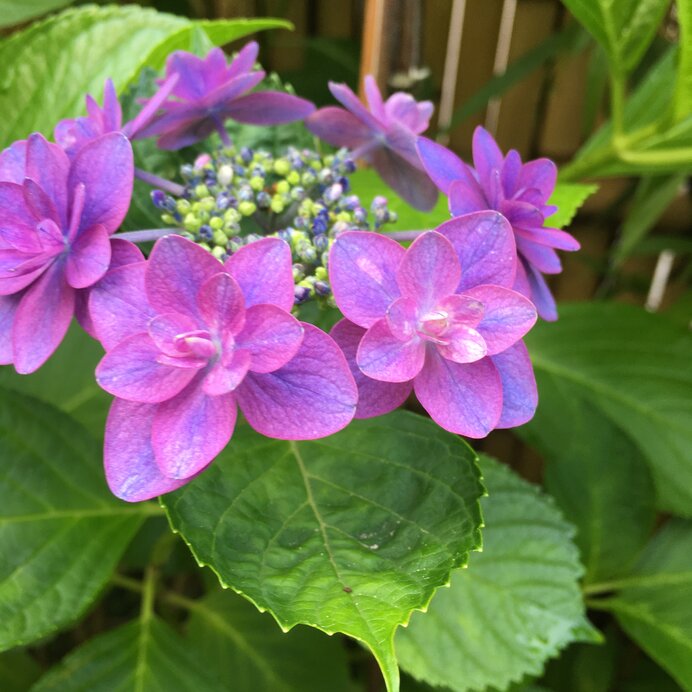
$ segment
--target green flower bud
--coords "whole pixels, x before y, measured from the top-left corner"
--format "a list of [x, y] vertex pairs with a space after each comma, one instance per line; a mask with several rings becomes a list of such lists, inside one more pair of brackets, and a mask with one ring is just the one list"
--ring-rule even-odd
[[282, 176], [286, 176], [291, 170], [291, 166], [289, 161], [285, 159], [277, 159], [274, 163], [274, 170], [278, 175]]
[[186, 199], [179, 199], [176, 203], [176, 208], [178, 212], [182, 215], [186, 214], [190, 211], [191, 207], [190, 202]]
[[283, 212], [285, 207], [283, 200], [279, 197], [275, 196], [272, 199], [270, 206], [271, 209], [274, 213], [279, 214]]
[[211, 252], [216, 258], [223, 261], [227, 254], [225, 246], [221, 247], [223, 246], [217, 246], [212, 249]]
[[263, 190], [265, 182], [263, 178], [258, 176], [254, 176], [249, 180], [249, 184], [252, 189], [257, 192]]
[[198, 184], [195, 188], [194, 192], [196, 197], [201, 198], [209, 196], [209, 191], [206, 185], [202, 184]]
[[286, 180], [290, 183], [289, 184], [294, 186], [299, 184], [300, 180], [300, 174], [296, 171], [292, 171], [286, 176]]
[[246, 201], [242, 202], [238, 205], [238, 210], [242, 216], [250, 216], [255, 213], [257, 208], [255, 202]]
[[213, 240], [216, 245], [225, 247], [227, 243], [227, 237], [224, 232], [220, 230], [216, 230], [213, 234]]
[[290, 190], [290, 186], [288, 182], [284, 180], [280, 181], [276, 184], [276, 189], [277, 193], [282, 194], [287, 194]]
[[217, 216], [210, 218], [209, 223], [210, 227], [214, 230], [219, 230], [223, 228], [224, 223], [222, 218]]

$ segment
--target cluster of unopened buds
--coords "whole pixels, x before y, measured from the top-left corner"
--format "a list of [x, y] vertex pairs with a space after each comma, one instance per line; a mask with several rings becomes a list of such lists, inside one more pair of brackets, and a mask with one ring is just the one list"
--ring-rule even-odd
[[[515, 150], [504, 156], [486, 130], [477, 129], [473, 143], [473, 167], [421, 134], [427, 129], [433, 106], [398, 92], [384, 101], [372, 77], [365, 80], [365, 104], [346, 85], [329, 84], [341, 107], [319, 108], [287, 92], [257, 90], [265, 73], [255, 68], [257, 45], [251, 42], [230, 63], [219, 48], [202, 58], [179, 50], [168, 57], [165, 74], [134, 120], [124, 124], [113, 84], [107, 82], [102, 106], [87, 96], [87, 115], [58, 123], [51, 143], [37, 132], [0, 153], [0, 361], [28, 374], [39, 368], [57, 349], [74, 317], [106, 350], [95, 374], [100, 386], [115, 397], [105, 426], [105, 475], [114, 494], [128, 501], [140, 501], [176, 489], [200, 473], [230, 441], [239, 409], [259, 434], [282, 439], [316, 439], [343, 429], [354, 417], [378, 416], [401, 406], [412, 392], [434, 420], [448, 431], [476, 438], [529, 421], [538, 402], [530, 359], [522, 339], [538, 318], [557, 319], [555, 305], [543, 275], [561, 271], [556, 249], [579, 249], [570, 234], [544, 226], [556, 177], [555, 164], [545, 159], [523, 163]], [[352, 192], [350, 177], [358, 164], [371, 165], [394, 191], [418, 209], [431, 210], [440, 190], [449, 198], [450, 219], [433, 231], [410, 232], [408, 249], [381, 230], [397, 218], [380, 196], [369, 205]], [[253, 150], [231, 140], [225, 124], [229, 121], [271, 126], [298, 120], [336, 151], [325, 155], [295, 146], [280, 152]], [[173, 182], [134, 168], [132, 141], [155, 136], [161, 149], [180, 149], [217, 136], [221, 141], [181, 170], [182, 182]], [[129, 209], [135, 175], [153, 186], [152, 199], [166, 228], [117, 233]], [[329, 334], [300, 319], [300, 305], [313, 297], [344, 315]], [[156, 242], [146, 258], [136, 242]]]

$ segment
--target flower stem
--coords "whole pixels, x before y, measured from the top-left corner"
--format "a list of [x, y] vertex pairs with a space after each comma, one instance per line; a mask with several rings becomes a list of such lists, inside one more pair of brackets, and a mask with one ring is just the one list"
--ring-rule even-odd
[[174, 228], [163, 228], [161, 229], [151, 229], [132, 231], [122, 232], [115, 235], [114, 238], [124, 239], [134, 243], [138, 243], [153, 242], [164, 236], [172, 234], [179, 234], [180, 229]]
[[217, 131], [225, 147], [232, 147], [233, 143], [221, 119], [216, 116], [215, 121]]
[[186, 190], [183, 186], [156, 175], [143, 170], [139, 168], [135, 168], [135, 176], [151, 186], [165, 191], [175, 196], [182, 196]]

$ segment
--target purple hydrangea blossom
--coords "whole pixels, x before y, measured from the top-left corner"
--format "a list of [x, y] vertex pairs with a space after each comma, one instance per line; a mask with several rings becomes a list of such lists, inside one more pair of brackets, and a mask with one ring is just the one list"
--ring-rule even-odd
[[469, 166], [448, 149], [426, 138], [418, 138], [418, 149], [422, 162], [433, 181], [449, 198], [450, 211], [455, 216], [488, 209], [499, 211], [508, 219], [513, 229], [520, 261], [517, 270], [515, 289], [530, 298], [535, 304], [541, 317], [547, 320], [557, 320], [556, 304], [542, 274], [559, 274], [563, 268], [555, 249], [571, 251], [579, 250], [580, 245], [572, 236], [564, 231], [544, 226], [547, 218], [558, 209], [547, 203], [555, 187], [557, 172], [555, 164], [547, 158], [537, 159], [523, 164], [517, 151], [511, 149], [505, 157], [490, 134], [481, 127], [477, 127], [473, 139], [473, 155], [474, 167]]
[[241, 50], [229, 65], [223, 50], [213, 48], [204, 59], [183, 51], [176, 51], [168, 57], [166, 65], [166, 78], [178, 75], [177, 83], [172, 88], [171, 97], [162, 103], [163, 112], [151, 123], [138, 133], [136, 137], [158, 136], [158, 146], [163, 149], [175, 150], [195, 143], [218, 131], [225, 143], [230, 143], [223, 124], [229, 119], [256, 125], [276, 125], [302, 119], [314, 111], [314, 105], [308, 101], [290, 94], [270, 91], [247, 93], [261, 82], [266, 74], [261, 70], [253, 71], [258, 52], [258, 44], [252, 41]]
[[178, 79], [178, 75], [171, 75], [152, 98], [134, 119], [122, 125], [122, 109], [112, 80], [108, 79], [105, 83], [104, 90], [103, 107], [99, 106], [95, 99], [90, 95], [86, 96], [87, 116], [61, 120], [54, 129], [54, 141], [63, 148], [70, 158], [74, 157], [85, 144], [109, 132], [121, 132], [130, 139], [135, 138], [143, 127], [150, 121], [160, 107], [162, 102], [167, 98]]
[[290, 248], [283, 240], [269, 237], [243, 247], [223, 264], [210, 253], [180, 236], [166, 236], [157, 242], [148, 261], [130, 264], [109, 272], [90, 295], [90, 310], [97, 335], [107, 352], [97, 369], [97, 381], [107, 391], [116, 397], [108, 417], [105, 440], [106, 479], [115, 495], [128, 501], [140, 501], [174, 490], [202, 471], [225, 446], [232, 437], [238, 406], [251, 426], [266, 436], [282, 439], [316, 439], [343, 429], [354, 416], [358, 392], [342, 352], [329, 336], [312, 325], [299, 322], [289, 313], [295, 301]]
[[331, 333], [344, 351], [360, 388], [357, 417], [367, 418], [390, 411], [402, 403], [413, 389], [421, 404], [442, 428], [477, 439], [494, 429], [518, 426], [533, 417], [537, 402], [536, 387], [530, 360], [522, 339], [538, 318], [534, 307], [528, 299], [510, 288], [514, 283], [517, 260], [511, 227], [498, 212], [482, 212], [453, 219], [436, 230], [419, 236], [407, 250], [384, 235], [350, 231], [338, 236], [329, 257], [330, 278], [336, 302], [346, 319], [336, 324]]
[[116, 255], [128, 256], [127, 241], [110, 240], [128, 210], [133, 186], [133, 156], [129, 140], [121, 133], [106, 134], [85, 145], [72, 161], [58, 145], [47, 142], [42, 135], [34, 133], [25, 141], [17, 142], [0, 154], [0, 206], [3, 210], [0, 220], [0, 364], [13, 364], [19, 373], [30, 373], [40, 367], [59, 345], [86, 290], [100, 280]]
[[434, 207], [437, 197], [437, 191], [426, 174], [416, 149], [416, 137], [427, 129], [434, 106], [428, 101], [418, 103], [409, 94], [397, 92], [384, 101], [373, 77], [368, 74], [364, 83], [368, 105], [367, 109], [348, 86], [330, 82], [329, 87], [333, 95], [344, 107], [325, 107], [312, 114], [306, 121], [307, 128], [319, 137], [332, 145], [351, 149], [355, 158], [361, 158], [373, 166], [386, 183], [413, 206], [426, 211]]

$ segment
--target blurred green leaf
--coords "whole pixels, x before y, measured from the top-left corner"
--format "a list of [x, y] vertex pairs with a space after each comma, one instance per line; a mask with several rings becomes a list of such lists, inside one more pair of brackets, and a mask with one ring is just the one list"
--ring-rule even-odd
[[617, 266], [630, 255], [639, 243], [654, 226], [679, 191], [686, 177], [680, 174], [667, 176], [643, 177], [638, 183], [635, 194], [622, 227], [619, 239], [613, 255], [614, 262]]
[[25, 651], [17, 650], [0, 653], [0, 688], [5, 692], [26, 692], [34, 681], [41, 675], [41, 669], [37, 662]]
[[31, 688], [31, 692], [147, 692], [155, 690], [164, 690], [168, 692], [220, 692], [217, 682], [191, 653], [187, 644], [169, 625], [157, 617], [152, 616], [134, 621], [92, 639], [71, 652], [61, 663], [47, 673]]
[[613, 612], [627, 634], [676, 679], [684, 689], [692, 689], [692, 522], [673, 518], [658, 533], [644, 552], [641, 560], [631, 576], [612, 586], [623, 589], [614, 597], [601, 601], [599, 607]]
[[647, 459], [656, 487], [659, 508], [692, 517], [692, 354], [692, 336], [688, 330], [660, 315], [648, 313], [642, 309], [622, 304], [585, 303], [562, 305], [557, 323], [540, 323], [527, 335], [526, 340], [536, 371], [548, 374], [572, 386], [598, 411], [606, 416], [638, 445]]
[[15, 392], [0, 390], [0, 551], [3, 557], [0, 566], [0, 651], [31, 642], [75, 621], [93, 601], [111, 575], [119, 559], [144, 517], [157, 509], [153, 504], [127, 505], [115, 499], [107, 489], [102, 471], [100, 445], [79, 425], [57, 409]]
[[612, 69], [616, 72], [622, 74], [629, 72], [636, 67], [653, 39], [671, 0], [562, 0], [572, 13], [602, 45], [608, 54]]
[[232, 688], [258, 692], [347, 692], [351, 689], [345, 651], [339, 638], [331, 638], [308, 627], [298, 627], [287, 633], [282, 632], [270, 615], [259, 613], [251, 603], [230, 591], [217, 591], [194, 603], [186, 631], [189, 648], [208, 673], [215, 678], [219, 690]]
[[458, 692], [490, 688], [504, 689], [527, 674], [540, 674], [546, 660], [574, 640], [593, 640], [597, 635], [586, 619], [578, 582], [582, 570], [572, 538], [575, 531], [563, 518], [549, 498], [494, 459], [481, 456], [481, 469], [489, 494], [481, 501], [484, 517], [483, 552], [472, 556], [466, 569], [453, 572], [450, 588], [437, 591], [425, 614], [414, 614], [408, 627], [397, 632], [396, 647], [402, 668], [414, 676], [436, 686], [442, 685]]
[[538, 369], [539, 406], [533, 420], [518, 429], [518, 433], [541, 451], [546, 461], [545, 488], [556, 500], [567, 517], [577, 528], [576, 540], [586, 569], [585, 579], [587, 583], [623, 575], [629, 570], [649, 537], [655, 521], [655, 491], [646, 460], [637, 445], [574, 387], [564, 379]]
[[598, 185], [592, 184], [564, 183], [558, 183], [548, 203], [558, 207], [558, 211], [554, 214], [546, 219], [546, 224], [551, 227], [561, 229], [569, 225], [572, 221], [577, 212], [587, 199], [598, 190]]
[[482, 491], [473, 451], [461, 438], [442, 430], [430, 420], [401, 410], [380, 418], [354, 421], [346, 430], [324, 439], [303, 442], [267, 439], [241, 425], [229, 446], [203, 475], [162, 500], [174, 530], [182, 535], [200, 563], [212, 567], [223, 584], [241, 593], [259, 607], [270, 611], [285, 630], [303, 622], [328, 633], [343, 632], [366, 644], [378, 659], [390, 691], [398, 690], [398, 672], [392, 644], [396, 627], [407, 622], [412, 611], [426, 607], [435, 590], [448, 582], [451, 570], [466, 563], [469, 552], [480, 545], [478, 499]]
[[675, 97], [675, 119], [678, 121], [689, 116], [692, 111], [692, 0], [677, 0], [676, 4], [678, 21], [680, 29], [680, 37], [679, 42], [680, 50]]
[[52, 11], [56, 10], [71, 4], [74, 0], [0, 0], [0, 27], [16, 25]]

